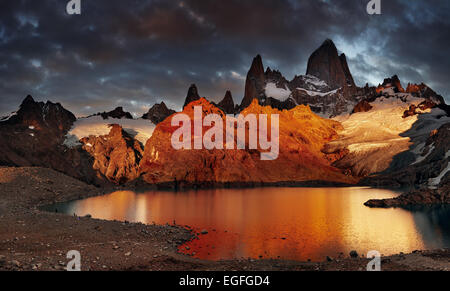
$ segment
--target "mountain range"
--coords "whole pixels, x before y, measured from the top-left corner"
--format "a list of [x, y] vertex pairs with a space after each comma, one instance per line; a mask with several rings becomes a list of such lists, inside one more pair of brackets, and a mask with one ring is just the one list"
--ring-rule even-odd
[[309, 57], [306, 74], [287, 80], [279, 71], [264, 67], [260, 54], [254, 58], [247, 75], [242, 103], [236, 104], [230, 91], [226, 92], [222, 101], [217, 104], [201, 97], [195, 83], [189, 87], [182, 112], [193, 117], [193, 106], [203, 106], [204, 113], [231, 114], [280, 114], [280, 157], [274, 161], [259, 161], [259, 150], [217, 150], [175, 151], [170, 145], [172, 130], [170, 117], [177, 112], [168, 108], [164, 102], [155, 105], [140, 118], [135, 119], [121, 107], [109, 112], [97, 113], [85, 118], [77, 118], [58, 103], [35, 101], [28, 95], [15, 113], [0, 119], [0, 166], [40, 166], [52, 168], [76, 178], [99, 186], [116, 185], [141, 185], [177, 188], [278, 184], [331, 183], [335, 184], [409, 187], [435, 193], [448, 191], [450, 176], [450, 151], [449, 146], [450, 108], [441, 96], [425, 84], [409, 84], [404, 88], [398, 76], [389, 77], [377, 86], [358, 87], [354, 82], [345, 54], [339, 54], [334, 42], [328, 39]]

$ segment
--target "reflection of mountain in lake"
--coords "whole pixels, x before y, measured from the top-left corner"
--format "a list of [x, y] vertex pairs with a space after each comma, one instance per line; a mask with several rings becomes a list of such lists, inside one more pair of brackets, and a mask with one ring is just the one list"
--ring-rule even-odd
[[420, 249], [450, 247], [450, 242], [442, 236], [450, 229], [444, 220], [450, 216], [450, 209], [445, 209], [439, 212], [412, 212], [402, 209], [373, 209], [363, 206], [364, 201], [371, 198], [387, 198], [396, 196], [398, 193], [388, 190], [364, 188], [261, 188], [257, 189], [188, 191], [184, 193], [162, 192], [155, 191], [146, 193], [118, 192], [106, 196], [93, 198], [50, 207], [48, 210], [53, 211], [57, 208], [59, 212], [83, 216], [89, 214], [96, 218], [147, 223], [168, 224], [188, 225], [194, 228], [197, 233], [207, 230], [208, 235], [200, 235], [200, 239], [188, 243], [188, 250], [183, 246], [180, 250], [188, 254], [196, 253], [196, 257], [216, 260], [246, 257], [282, 258], [305, 261], [310, 258], [321, 262], [326, 256], [337, 257], [340, 252], [347, 254], [354, 249], [363, 255], [371, 250], [377, 250], [386, 255], [411, 252]]

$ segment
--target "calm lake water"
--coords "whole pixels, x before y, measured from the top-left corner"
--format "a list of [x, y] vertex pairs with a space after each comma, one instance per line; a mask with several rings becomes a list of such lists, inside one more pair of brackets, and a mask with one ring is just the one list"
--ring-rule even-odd
[[195, 257], [214, 260], [240, 258], [273, 258], [321, 261], [327, 256], [338, 256], [341, 252], [347, 255], [352, 249], [363, 255], [372, 250], [376, 250], [385, 255], [411, 252], [418, 249], [435, 249], [450, 247], [450, 207], [425, 208], [418, 210], [388, 209], [369, 209], [362, 204], [372, 198], [388, 198], [397, 196], [399, 193], [389, 190], [365, 188], [259, 188], [257, 189], [227, 189], [196, 191], [178, 193], [157, 191], [142, 193], [124, 191], [98, 197], [51, 206], [47, 210], [82, 216], [89, 214], [94, 218], [135, 222], [165, 224], [189, 225], [199, 232], [204, 229], [209, 233], [179, 248], [182, 252], [191, 254], [195, 251]]

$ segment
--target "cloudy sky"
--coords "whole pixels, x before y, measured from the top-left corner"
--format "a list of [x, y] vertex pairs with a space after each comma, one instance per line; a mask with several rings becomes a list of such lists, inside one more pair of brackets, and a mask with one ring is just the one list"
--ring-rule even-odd
[[0, 7], [0, 116], [15, 110], [26, 95], [31, 94], [36, 100], [60, 102], [67, 108], [79, 116], [112, 109], [119, 105], [136, 114], [141, 114], [156, 102], [164, 101], [173, 109], [181, 109], [189, 84], [196, 83], [201, 95], [217, 101], [223, 97], [226, 90], [231, 90], [236, 101], [240, 102], [244, 92], [244, 79], [254, 56], [261, 53], [265, 65], [281, 71], [288, 79], [305, 73], [308, 56], [327, 38], [333, 39], [339, 50], [346, 53], [351, 70], [358, 85], [378, 84], [386, 77], [398, 74], [403, 83], [414, 82], [425, 82], [450, 102], [450, 0], [419, 1], [382, 0], [382, 16], [369, 16], [366, 12], [367, 0], [181, 0], [82, 0], [82, 15], [67, 16], [65, 6], [69, 0], [1, 0]]

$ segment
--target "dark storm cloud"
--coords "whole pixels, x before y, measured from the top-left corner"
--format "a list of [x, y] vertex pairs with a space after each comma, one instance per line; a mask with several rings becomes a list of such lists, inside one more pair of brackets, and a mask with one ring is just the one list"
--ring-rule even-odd
[[386, 77], [397, 73], [404, 82], [426, 82], [445, 97], [449, 96], [450, 59], [447, 55], [450, 45], [449, 1], [383, 1], [383, 16], [370, 16], [365, 13], [366, 0], [306, 0], [302, 1], [286, 0], [209, 1], [201, 0], [186, 0], [182, 1], [162, 0], [118, 1], [82, 0], [82, 16], [70, 16], [65, 13], [66, 0], [18, 1], [6, 0], [0, 3], [0, 115], [15, 110], [22, 99], [29, 93], [38, 99], [58, 101], [78, 115], [84, 115], [122, 105], [129, 111], [141, 113], [154, 103], [163, 100], [171, 106], [180, 109], [190, 83], [196, 83], [201, 94], [217, 101], [230, 89], [238, 103], [242, 98], [246, 73], [253, 57], [258, 53], [262, 55], [265, 65], [281, 71], [289, 78], [305, 73], [307, 60], [312, 51], [326, 38], [333, 38], [339, 49], [348, 55], [350, 67], [359, 85], [380, 83]]

